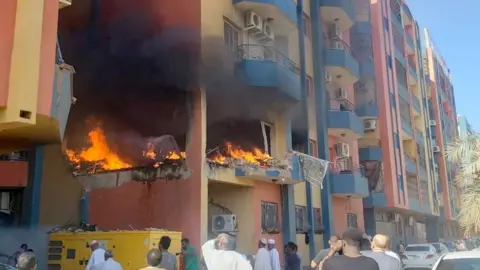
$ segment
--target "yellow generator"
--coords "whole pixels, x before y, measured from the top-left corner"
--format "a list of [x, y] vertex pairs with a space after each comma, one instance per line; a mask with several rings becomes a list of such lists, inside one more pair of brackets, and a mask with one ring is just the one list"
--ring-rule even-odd
[[[160, 238], [163, 236], [169, 236], [172, 241], [169, 250], [170, 253], [177, 254], [181, 252], [181, 240], [182, 236], [181, 232], [174, 232], [162, 230], [146, 230], [142, 231], [129, 231], [87, 232], [60, 232], [49, 234], [48, 259], [48, 270], [84, 270], [87, 264], [91, 254], [90, 243], [94, 240], [98, 241], [101, 247], [107, 250], [112, 250], [115, 260], [121, 264], [124, 270], [137, 270], [146, 267], [146, 254], [152, 248], [158, 248]], [[177, 262], [179, 258], [177, 255]]]

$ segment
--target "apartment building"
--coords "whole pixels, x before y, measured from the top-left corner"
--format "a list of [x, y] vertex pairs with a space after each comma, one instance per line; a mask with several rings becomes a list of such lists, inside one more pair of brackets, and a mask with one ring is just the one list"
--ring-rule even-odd
[[364, 199], [364, 208], [365, 229], [368, 234], [385, 233], [392, 236], [394, 245], [402, 240], [406, 243], [413, 243], [438, 240], [437, 232], [438, 210], [433, 169], [430, 162], [433, 158], [429, 135], [429, 122], [428, 108], [425, 102], [427, 86], [424, 79], [422, 55], [421, 36], [417, 23], [405, 3], [397, 0], [370, 1], [370, 23], [358, 24], [358, 35], [365, 38], [363, 55], [364, 73], [354, 89], [358, 102], [357, 112], [365, 121], [365, 134], [358, 142], [361, 163], [365, 169], [369, 182], [369, 196]]
[[473, 128], [466, 117], [462, 115], [458, 115], [457, 117], [458, 129], [459, 138], [463, 139], [471, 135], [475, 134], [475, 132]]
[[424, 29], [426, 54], [425, 59], [426, 80], [428, 86], [427, 91], [430, 122], [430, 133], [434, 156], [433, 162], [434, 172], [438, 180], [437, 187], [437, 191], [439, 195], [440, 220], [441, 222], [439, 232], [441, 238], [449, 239], [457, 237], [459, 232], [458, 225], [454, 220], [458, 212], [457, 196], [458, 192], [454, 185], [454, 181], [456, 169], [454, 164], [446, 159], [444, 153], [446, 145], [459, 137], [453, 85], [450, 72], [447, 65], [441, 56], [430, 35], [427, 29]]

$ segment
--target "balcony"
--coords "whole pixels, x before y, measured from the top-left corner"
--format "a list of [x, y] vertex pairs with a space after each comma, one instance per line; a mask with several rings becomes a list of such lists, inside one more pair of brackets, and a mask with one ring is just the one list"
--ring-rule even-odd
[[405, 159], [405, 166], [407, 174], [416, 175], [417, 173], [417, 167], [416, 160], [415, 160], [411, 157], [406, 154], [404, 155]]
[[416, 198], [408, 197], [409, 209], [409, 210], [421, 213], [425, 212], [418, 198]]
[[416, 142], [421, 145], [425, 144], [424, 143], [424, 137], [423, 132], [416, 128], [415, 132], [416, 134], [415, 133]]
[[407, 54], [410, 55], [414, 54], [415, 52], [415, 47], [413, 39], [412, 39], [408, 33], [405, 33], [405, 38]]
[[14, 152], [7, 154], [0, 155], [0, 174], [3, 176], [0, 180], [0, 187], [9, 188], [26, 187], [28, 179], [28, 152], [19, 151], [21, 152]]
[[250, 86], [276, 90], [272, 100], [293, 101], [299, 101], [301, 97], [300, 82], [300, 77], [298, 71], [298, 67], [294, 62], [274, 48], [270, 46], [245, 44], [238, 47], [238, 51], [239, 59], [235, 66], [235, 75], [244, 83]]
[[377, 192], [379, 193], [370, 193], [369, 196], [363, 199], [363, 204], [364, 208], [384, 207], [388, 206], [387, 205], [387, 201], [385, 193], [381, 192]]
[[406, 67], [406, 62], [404, 54], [401, 50], [396, 47], [398, 46], [393, 46], [395, 47], [394, 52], [395, 50], [395, 58], [399, 60], [400, 64], [402, 64], [403, 67]]
[[72, 0], [59, 0], [59, 9], [61, 9], [72, 5]]
[[412, 95], [412, 105], [414, 110], [413, 111], [415, 116], [419, 116], [421, 113], [421, 107], [419, 99], [414, 95]]
[[405, 140], [411, 140], [413, 137], [413, 132], [411, 122], [410, 120], [402, 118], [402, 131], [403, 129], [402, 135], [402, 139]]
[[348, 44], [342, 40], [338, 38], [331, 39], [326, 39], [325, 48], [325, 64], [326, 68], [332, 76], [332, 82], [339, 86], [349, 85], [354, 83], [359, 80], [360, 75], [360, 71], [359, 64], [356, 59], [352, 55], [351, 50]]
[[398, 33], [402, 33], [404, 32], [404, 28], [401, 21], [401, 18], [394, 15], [392, 15], [391, 18], [392, 24], [396, 29], [396, 31], [400, 32]]
[[378, 118], [379, 114], [378, 108], [378, 104], [376, 103], [371, 103], [369, 104], [365, 104], [360, 106], [355, 109], [356, 115], [363, 118]]
[[401, 98], [409, 103], [410, 97], [409, 91], [408, 88], [400, 83], [397, 83], [397, 86], [399, 94]]
[[350, 198], [363, 198], [369, 196], [368, 181], [364, 174], [363, 168], [359, 165], [353, 163], [350, 157], [347, 159], [340, 159], [336, 161], [331, 169], [331, 173], [330, 182], [333, 196], [343, 197]]
[[337, 138], [341, 139], [342, 141], [349, 142], [354, 141], [358, 139], [363, 136], [364, 132], [363, 120], [355, 114], [353, 105], [347, 101], [344, 101], [344, 103], [340, 105], [340, 109], [336, 110], [330, 109], [328, 113], [328, 134]]
[[409, 71], [408, 80], [409, 85], [416, 85], [418, 82], [418, 78], [417, 73], [414, 66], [410, 65], [409, 67]]
[[354, 25], [355, 20], [355, 16], [354, 5], [351, 0], [320, 0], [320, 7], [321, 17], [324, 22], [328, 24], [336, 24], [342, 32], [350, 28]]
[[402, 14], [403, 22], [405, 26], [411, 25], [413, 21], [413, 17], [408, 6], [404, 2], [402, 10]]
[[382, 161], [382, 151], [380, 147], [365, 147], [363, 148], [359, 148], [359, 157], [360, 161]]
[[237, 9], [244, 12], [251, 11], [257, 13], [260, 17], [264, 19], [271, 18], [271, 25], [277, 34], [282, 35], [288, 35], [291, 31], [292, 28], [296, 28], [297, 18], [296, 7], [296, 3], [290, 0], [233, 0], [233, 3]]

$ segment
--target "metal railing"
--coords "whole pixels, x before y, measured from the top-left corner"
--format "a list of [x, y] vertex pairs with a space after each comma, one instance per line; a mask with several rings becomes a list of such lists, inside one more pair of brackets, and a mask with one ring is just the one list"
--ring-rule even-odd
[[352, 157], [348, 157], [346, 158], [342, 158], [338, 159], [334, 162], [330, 163], [330, 172], [333, 174], [351, 174], [358, 173], [365, 177], [365, 170], [363, 166], [354, 162], [353, 161]]
[[288, 69], [294, 73], [299, 74], [299, 66], [289, 58], [278, 50], [272, 46], [261, 45], [251, 44], [244, 44], [237, 47], [237, 55], [240, 60], [254, 60], [263, 61], [274, 62]]
[[12, 152], [8, 154], [6, 154], [0, 155], [0, 161], [28, 161], [28, 152], [24, 151], [18, 151], [16, 152]]
[[353, 54], [350, 45], [345, 42], [342, 38], [338, 37], [330, 37], [326, 36], [325, 38], [324, 36], [324, 45], [326, 49], [334, 49], [343, 50], [353, 56]]
[[330, 111], [347, 111], [355, 114], [356, 107], [355, 106], [353, 103], [346, 99], [335, 99], [339, 104], [339, 108], [331, 108]]

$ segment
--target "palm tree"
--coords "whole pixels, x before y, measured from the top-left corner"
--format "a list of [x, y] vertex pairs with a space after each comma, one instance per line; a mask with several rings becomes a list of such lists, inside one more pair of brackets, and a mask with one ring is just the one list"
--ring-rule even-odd
[[480, 233], [480, 134], [471, 134], [464, 138], [456, 140], [448, 144], [446, 150], [446, 155], [447, 161], [454, 163], [457, 167], [457, 174], [455, 178], [455, 185], [461, 190], [460, 201], [460, 210], [458, 215], [456, 218], [466, 235], [472, 235]]

